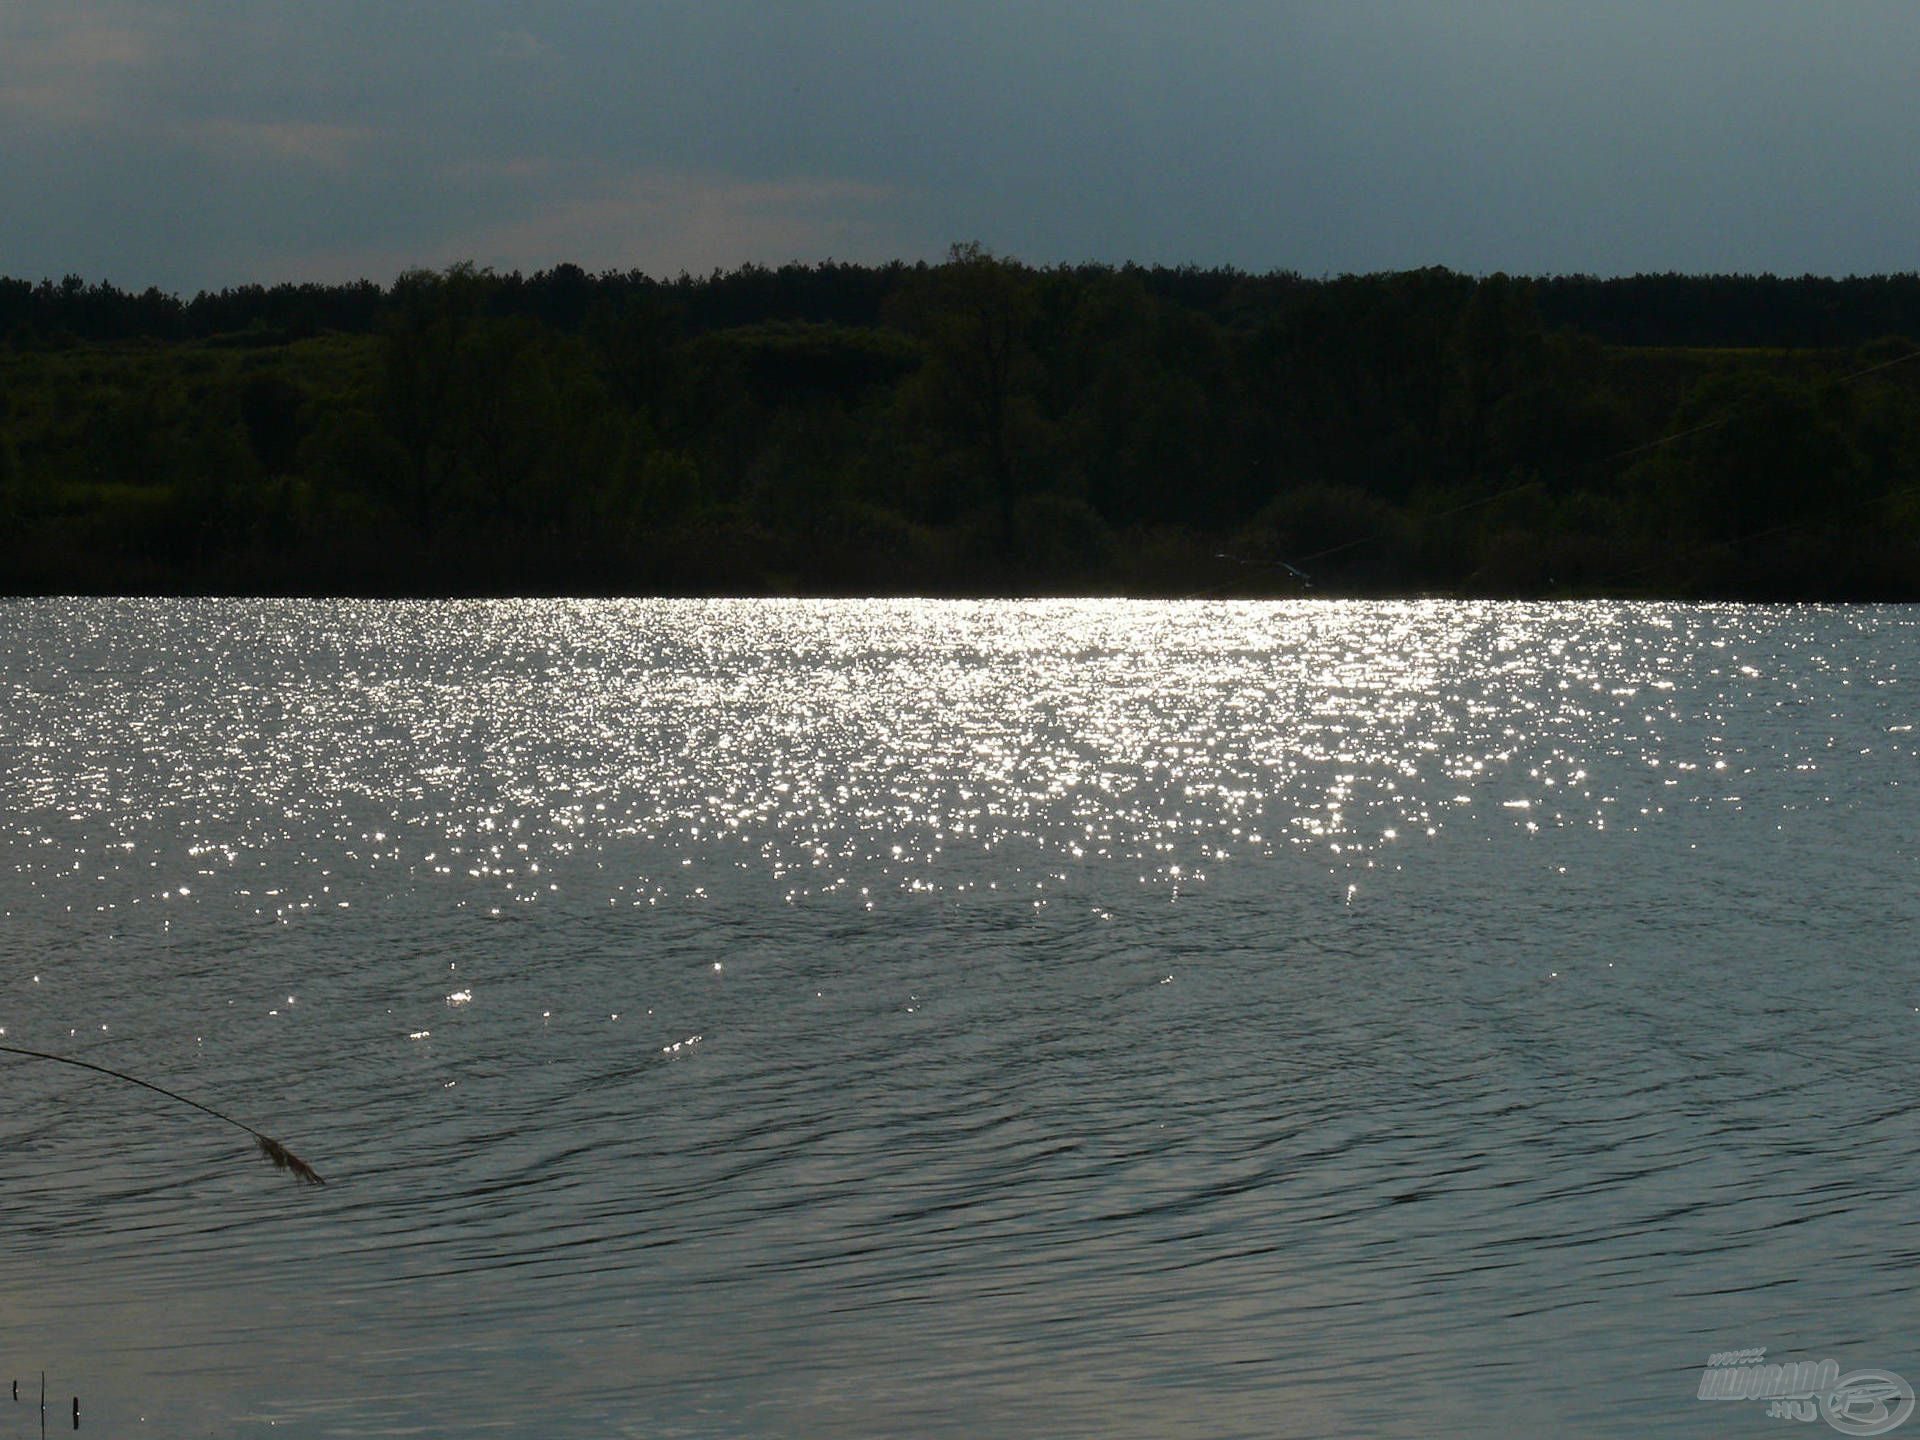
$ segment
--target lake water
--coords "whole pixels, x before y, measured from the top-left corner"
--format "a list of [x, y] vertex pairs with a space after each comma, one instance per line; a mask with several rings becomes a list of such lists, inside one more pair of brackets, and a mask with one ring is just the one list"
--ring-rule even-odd
[[1742, 1347], [1919, 1379], [1920, 1123], [1920, 614], [1911, 609], [1405, 603], [345, 603], [62, 600], [0, 604], [0, 1041], [86, 1057], [180, 1090], [286, 1140], [330, 1181], [306, 1190], [249, 1154], [247, 1137], [159, 1097], [69, 1068], [0, 1055], [0, 1387], [0, 1440], [38, 1433], [37, 1379], [96, 1436], [871, 1436], [1768, 1435], [1765, 1402], [1696, 1399], [1708, 1353]]

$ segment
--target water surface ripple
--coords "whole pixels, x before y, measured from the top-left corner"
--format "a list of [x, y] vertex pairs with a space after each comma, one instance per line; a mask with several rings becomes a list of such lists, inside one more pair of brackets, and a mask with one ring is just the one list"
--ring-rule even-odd
[[[0, 604], [0, 1039], [128, 1069], [234, 1111], [304, 1152], [332, 1183], [306, 1192], [244, 1155], [244, 1137], [84, 1073], [0, 1056], [0, 1375], [81, 1394], [96, 1433], [213, 1436], [1229, 1436], [1760, 1433], [1766, 1407], [1693, 1398], [1708, 1352], [1744, 1347], [1919, 1377], [1912, 1274], [1920, 1257], [1915, 712], [1920, 626], [1912, 609], [1389, 603], [214, 602], [62, 600]], [[0, 1404], [0, 1437], [27, 1436], [30, 1406]]]

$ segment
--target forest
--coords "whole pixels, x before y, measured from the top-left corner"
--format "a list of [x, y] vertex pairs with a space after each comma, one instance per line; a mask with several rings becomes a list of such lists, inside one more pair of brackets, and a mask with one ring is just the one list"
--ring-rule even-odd
[[665, 279], [563, 265], [528, 276], [460, 265], [376, 284], [244, 286], [185, 298], [82, 280], [0, 281], [0, 593], [410, 595], [1289, 595], [1630, 596], [1788, 600], [1920, 599], [1920, 346], [1920, 277], [1475, 277], [1442, 270], [1320, 278], [1186, 267], [1030, 266], [963, 244], [938, 263], [789, 265]]

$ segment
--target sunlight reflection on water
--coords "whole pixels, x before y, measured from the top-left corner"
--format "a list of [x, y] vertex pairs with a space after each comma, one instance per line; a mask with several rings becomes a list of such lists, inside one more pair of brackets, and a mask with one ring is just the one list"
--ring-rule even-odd
[[1579, 1433], [1722, 1434], [1727, 1412], [1692, 1398], [1706, 1352], [1746, 1345], [1920, 1376], [1910, 1333], [1915, 1040], [1914, 611], [1640, 605], [633, 602], [435, 604], [69, 601], [0, 606], [0, 1022], [8, 1042], [89, 1056], [224, 1105], [296, 1145], [334, 1183], [305, 1193], [239, 1157], [229, 1135], [76, 1072], [9, 1060], [0, 1119], [0, 1362], [79, 1391], [107, 1434], [145, 1414], [156, 1433], [690, 1435], [1479, 1433], [1521, 1413]]

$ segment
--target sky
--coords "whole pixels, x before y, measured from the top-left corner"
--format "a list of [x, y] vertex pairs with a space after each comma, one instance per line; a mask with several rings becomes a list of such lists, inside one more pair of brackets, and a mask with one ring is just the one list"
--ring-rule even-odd
[[1920, 269], [1920, 5], [1908, 0], [1127, 0], [687, 0], [0, 0], [0, 275], [92, 278], [186, 292], [254, 281], [388, 279], [406, 267], [456, 262], [530, 271], [560, 263], [670, 275], [761, 262], [935, 258], [959, 240], [1036, 263], [1128, 260], [1326, 274], [1442, 265], [1474, 273], [1752, 272], [1846, 274]]

